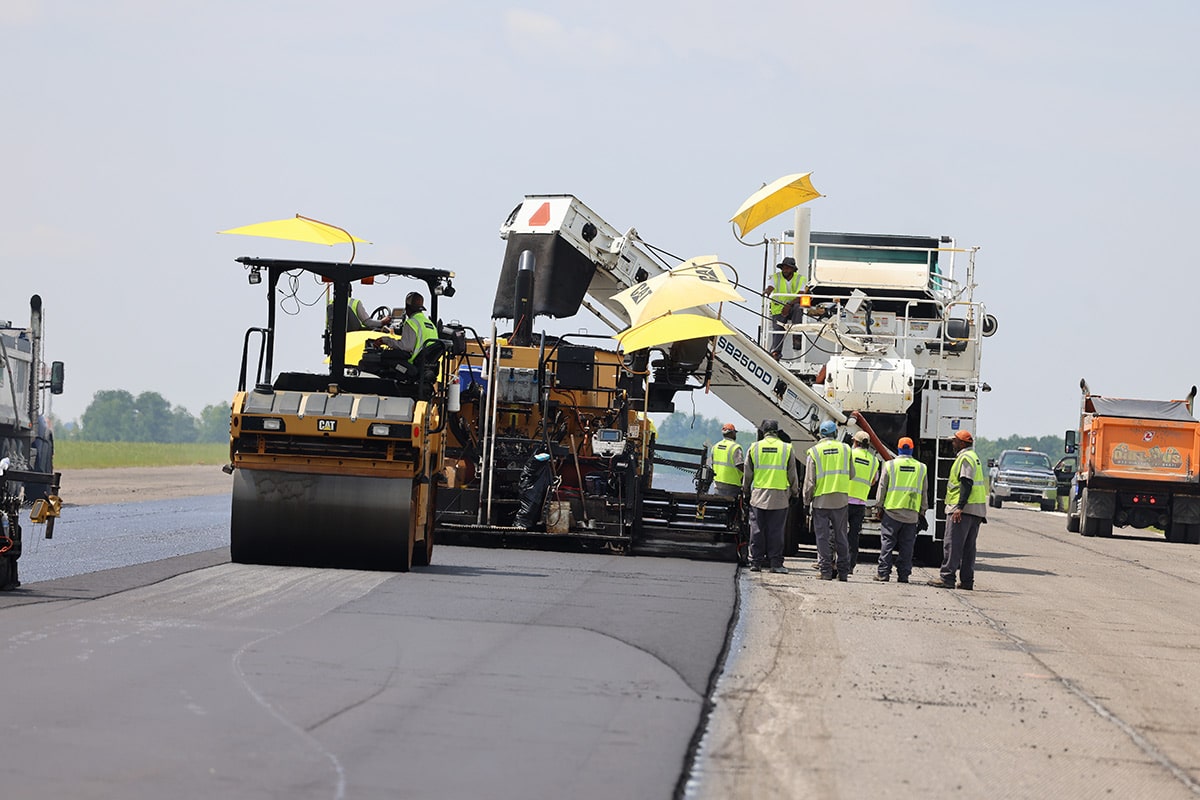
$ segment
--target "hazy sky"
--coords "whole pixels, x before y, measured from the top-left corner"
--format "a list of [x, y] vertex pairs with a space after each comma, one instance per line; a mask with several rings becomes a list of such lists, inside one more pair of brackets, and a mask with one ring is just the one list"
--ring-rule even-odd
[[[26, 321], [31, 293], [44, 297], [48, 358], [66, 361], [67, 392], [53, 401], [59, 418], [78, 418], [97, 390], [155, 391], [192, 412], [229, 400], [236, 385], [243, 331], [266, 321], [263, 295], [233, 259], [240, 255], [346, 260], [350, 249], [215, 234], [218, 230], [300, 213], [336, 223], [375, 244], [359, 246], [357, 261], [435, 266], [456, 270], [460, 291], [443, 313], [486, 330], [503, 246], [496, 230], [525, 193], [573, 193], [617, 228], [635, 227], [646, 241], [682, 256], [716, 253], [748, 273], [761, 269], [761, 252], [736, 243], [727, 220], [747, 195], [782, 174], [810, 171], [825, 197], [811, 203], [813, 229], [953, 236], [960, 245], [980, 245], [977, 295], [1001, 323], [983, 352], [983, 378], [994, 388], [982, 403], [978, 432], [985, 436], [1057, 433], [1076, 424], [1081, 376], [1102, 394], [1155, 398], [1182, 397], [1200, 377], [1194, 354], [1197, 256], [1188, 245], [1200, 214], [1197, 132], [1200, 127], [1200, 3], [1180, 2], [778, 2], [422, 2], [1, 0], [5, 175], [0, 200], [1, 317]], [[321, 320], [315, 307], [296, 319], [293, 366], [319, 365]], [[369, 304], [401, 304], [404, 287], [363, 289]], [[786, 216], [754, 233], [776, 235], [792, 223]], [[725, 413], [702, 398], [701, 414]], [[304, 285], [300, 298], [314, 301], [317, 287]]]

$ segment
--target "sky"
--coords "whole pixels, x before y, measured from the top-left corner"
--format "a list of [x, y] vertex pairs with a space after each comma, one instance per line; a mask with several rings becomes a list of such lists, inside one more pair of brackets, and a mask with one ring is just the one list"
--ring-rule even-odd
[[[66, 392], [52, 401], [58, 419], [78, 419], [98, 390], [152, 391], [197, 415], [207, 405], [229, 403], [236, 386], [245, 329], [266, 323], [263, 288], [250, 286], [236, 256], [346, 260], [350, 249], [217, 234], [218, 230], [301, 214], [337, 224], [373, 244], [357, 246], [356, 262], [452, 268], [460, 291], [442, 313], [486, 330], [503, 248], [497, 229], [525, 194], [572, 193], [618, 229], [635, 227], [646, 242], [683, 256], [715, 253], [741, 270], [761, 270], [761, 251], [737, 243], [728, 221], [748, 194], [781, 175], [809, 171], [824, 197], [810, 203], [813, 230], [952, 236], [960, 246], [978, 245], [976, 296], [999, 321], [999, 332], [985, 342], [978, 435], [1055, 434], [1077, 425], [1080, 378], [1101, 394], [1161, 399], [1182, 397], [1199, 378], [1194, 357], [1197, 256], [1185, 245], [1200, 217], [1200, 163], [1195, 142], [1200, 123], [1200, 5], [1188, 0], [968, 3], [915, 0], [759, 2], [455, 2], [252, 0], [163, 3], [159, 0], [0, 0], [4, 176], [0, 197], [1, 318], [26, 322], [30, 294], [45, 301], [46, 358], [66, 363]], [[283, 367], [319, 368], [321, 316], [317, 304], [290, 318]], [[403, 287], [376, 286], [359, 293], [371, 305], [402, 305]], [[718, 400], [700, 395], [695, 410], [710, 417], [730, 413]], [[778, 235], [792, 224], [787, 214], [754, 234]], [[319, 300], [318, 287], [302, 284], [296, 295], [307, 304]], [[607, 333], [593, 317], [568, 323]]]

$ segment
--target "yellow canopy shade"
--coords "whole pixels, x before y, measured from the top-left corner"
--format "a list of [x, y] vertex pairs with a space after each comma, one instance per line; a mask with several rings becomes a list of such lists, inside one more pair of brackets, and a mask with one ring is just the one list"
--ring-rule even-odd
[[751, 195], [741, 206], [730, 221], [739, 229], [739, 238], [744, 236], [759, 225], [801, 204], [822, 196], [811, 184], [811, 172], [784, 176], [774, 181]]
[[631, 326], [635, 327], [658, 316], [683, 309], [725, 301], [743, 301], [744, 299], [726, 277], [715, 255], [693, 257], [671, 270], [613, 295], [613, 299], [620, 303], [629, 315]]
[[615, 336], [624, 352], [630, 352], [672, 342], [728, 334], [733, 332], [721, 320], [711, 317], [692, 314], [667, 314], [621, 332]]
[[296, 214], [295, 217], [253, 224], [221, 231], [217, 233], [244, 235], [281, 239], [327, 245], [351, 243], [352, 248], [351, 262], [353, 262], [354, 244], [358, 242], [371, 244], [371, 242], [354, 236], [340, 227]]

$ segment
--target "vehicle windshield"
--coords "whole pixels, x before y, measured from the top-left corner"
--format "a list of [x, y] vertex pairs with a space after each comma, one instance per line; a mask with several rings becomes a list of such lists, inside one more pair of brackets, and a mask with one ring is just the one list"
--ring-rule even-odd
[[1051, 470], [1049, 458], [1046, 454], [1038, 452], [1009, 452], [1002, 455], [999, 467], [1016, 469], [1029, 468]]

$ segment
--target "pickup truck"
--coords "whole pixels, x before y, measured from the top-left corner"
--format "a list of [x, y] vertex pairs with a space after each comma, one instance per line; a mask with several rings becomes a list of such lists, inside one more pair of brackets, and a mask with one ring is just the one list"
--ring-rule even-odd
[[988, 501], [991, 507], [1000, 508], [1004, 501], [1037, 502], [1043, 511], [1051, 511], [1057, 508], [1058, 483], [1048, 455], [1026, 447], [1002, 452], [999, 459], [988, 460], [992, 469]]

